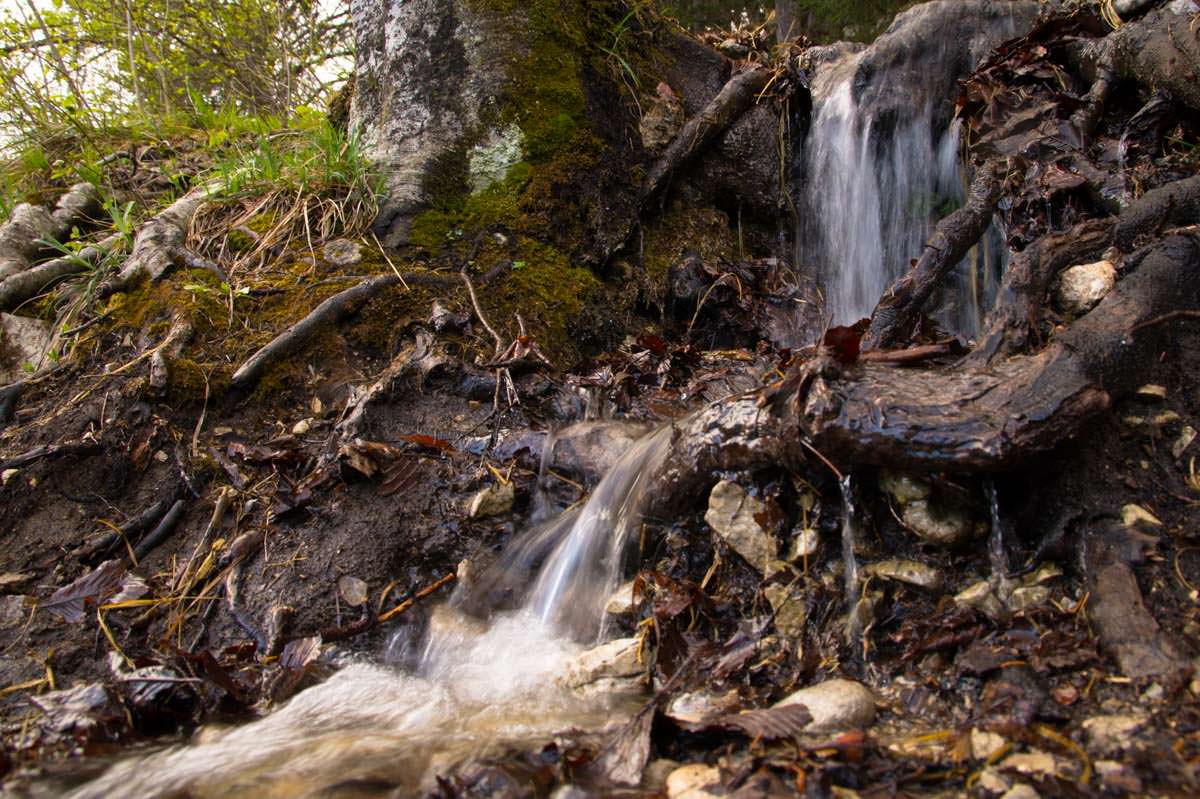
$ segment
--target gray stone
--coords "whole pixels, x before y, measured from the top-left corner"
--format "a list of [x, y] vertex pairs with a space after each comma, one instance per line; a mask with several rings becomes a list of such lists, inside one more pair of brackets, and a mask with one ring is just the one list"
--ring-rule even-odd
[[472, 497], [468, 504], [467, 512], [470, 518], [481, 518], [491, 516], [501, 515], [511, 510], [515, 497], [515, 491], [512, 482], [494, 484], [480, 491]]
[[900, 506], [905, 506], [915, 501], [929, 498], [932, 492], [931, 486], [928, 482], [908, 473], [885, 469], [880, 472], [879, 480], [880, 488], [889, 494]]
[[707, 788], [719, 786], [720, 782], [720, 772], [716, 767], [699, 764], [689, 764], [676, 769], [667, 777], [666, 784], [667, 799], [715, 799], [721, 794], [710, 792]]
[[682, 102], [666, 83], [660, 83], [655, 94], [649, 101], [639, 122], [639, 131], [644, 149], [654, 153], [660, 153], [668, 146], [684, 123], [685, 114]]
[[633, 612], [636, 606], [634, 596], [634, 581], [628, 581], [620, 586], [609, 599], [605, 605], [605, 613], [612, 615], [625, 615]]
[[914, 501], [903, 509], [902, 520], [917, 536], [928, 543], [941, 546], [949, 546], [962, 542], [971, 535], [973, 528], [971, 520], [967, 514], [960, 509], [945, 506], [930, 499]]
[[798, 638], [803, 634], [807, 618], [807, 608], [806, 599], [803, 592], [794, 588], [789, 590], [787, 586], [777, 584], [768, 586], [762, 592], [775, 612], [774, 624], [780, 634], [793, 638]]
[[562, 685], [577, 692], [588, 693], [600, 692], [607, 693], [641, 690], [644, 686], [644, 678], [647, 666], [639, 659], [640, 649], [640, 638], [623, 638], [604, 643], [583, 652], [570, 663], [558, 681]]
[[940, 587], [942, 583], [942, 576], [939, 570], [917, 561], [897, 559], [890, 559], [866, 565], [863, 570], [863, 575], [872, 575], [932, 590]]
[[1093, 263], [1071, 266], [1062, 272], [1054, 293], [1055, 303], [1062, 312], [1075, 316], [1081, 316], [1097, 305], [1115, 286], [1117, 275], [1115, 267], [1111, 262], [1102, 260]]
[[798, 704], [805, 705], [813, 719], [805, 728], [805, 732], [829, 732], [868, 727], [873, 723], [876, 711], [874, 694], [859, 682], [839, 678], [826, 681], [797, 691], [774, 705], [778, 707]]
[[714, 717], [737, 710], [740, 702], [736, 688], [727, 692], [719, 694], [703, 690], [677, 695], [667, 705], [664, 713], [674, 721], [691, 724], [697, 724]]
[[958, 604], [977, 609], [992, 618], [999, 618], [1003, 616], [1005, 611], [1004, 605], [996, 595], [991, 584], [986, 580], [979, 580], [955, 595], [954, 600]]
[[322, 252], [323, 257], [327, 262], [336, 267], [345, 267], [359, 263], [362, 259], [361, 247], [358, 243], [345, 239], [335, 239], [325, 243]]
[[554, 436], [551, 463], [555, 470], [585, 482], [595, 482], [615, 464], [625, 452], [647, 433], [648, 428], [644, 425], [612, 421], [595, 421], [575, 424], [561, 430]]
[[722, 480], [711, 490], [705, 520], [716, 533], [735, 551], [753, 567], [767, 575], [777, 570], [776, 546], [773, 538], [761, 525], [758, 520], [767, 516], [765, 504], [756, 498], [749, 496], [743, 487], [732, 481]]

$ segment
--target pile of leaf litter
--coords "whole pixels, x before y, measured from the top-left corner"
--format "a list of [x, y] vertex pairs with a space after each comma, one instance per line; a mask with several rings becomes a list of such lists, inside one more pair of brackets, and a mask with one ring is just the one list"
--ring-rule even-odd
[[[559, 372], [531, 334], [485, 309], [491, 276], [461, 262], [393, 261], [364, 233], [351, 196], [238, 195], [232, 203], [196, 193], [185, 225], [168, 213], [190, 190], [147, 217], [181, 238], [161, 274], [97, 274], [95, 296], [64, 364], [21, 381], [0, 438], [5, 555], [0, 567], [0, 694], [6, 787], [18, 795], [75, 785], [139, 742], [181, 740], [204, 724], [250, 720], [325, 677], [349, 654], [379, 655], [400, 626], [419, 637], [431, 606], [486, 569], [532, 515], [583, 500], [620, 449], [657, 424], [700, 425], [707, 402], [744, 395], [766, 415], [807, 365], [852, 372], [866, 361], [952, 365], [960, 347], [926, 324], [920, 352], [859, 351], [864, 327], [826, 330], [821, 348], [786, 349], [780, 316], [812, 290], [781, 261], [684, 258], [672, 266], [666, 293], [621, 345]], [[717, 462], [680, 465], [695, 481], [648, 514], [630, 579], [607, 606], [613, 630], [629, 645], [645, 704], [626, 726], [607, 736], [566, 731], [542, 747], [464, 763], [439, 778], [437, 796], [1096, 796], [1195, 792], [1200, 722], [1192, 661], [1200, 650], [1200, 554], [1193, 522], [1200, 491], [1194, 460], [1199, 340], [1181, 323], [1174, 346], [1146, 368], [1146, 383], [1074, 441], [1020, 468], [980, 476], [863, 468], [845, 476], [826, 453], [747, 471]], [[1056, 22], [1006, 47], [962, 85], [961, 112], [981, 157], [1026, 158], [1031, 168], [1004, 182], [1004, 214], [1014, 245], [1104, 215], [1120, 191], [1134, 196], [1196, 170], [1191, 116], [1153, 108], [1130, 87], [1114, 86], [1100, 119], [1077, 117], [1091, 89], [1063, 78], [1073, 45], [1104, 32], [1087, 16]], [[1030, 337], [1049, 337], [1068, 314], [1039, 306]], [[249, 380], [235, 377], [256, 355], [299, 328]], [[344, 297], [346, 286], [371, 284], [384, 295]]]

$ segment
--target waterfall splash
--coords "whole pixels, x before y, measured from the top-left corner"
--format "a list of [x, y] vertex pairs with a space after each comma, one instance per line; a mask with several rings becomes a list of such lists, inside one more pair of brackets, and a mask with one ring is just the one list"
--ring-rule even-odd
[[[984, 51], [1016, 30], [1014, 20], [976, 3], [973, 11], [982, 17], [974, 39], [936, 42], [915, 53], [903, 44], [911, 29], [926, 25], [940, 11], [932, 4], [901, 14], [888, 32], [867, 50], [848, 51], [834, 48], [818, 67], [811, 87], [812, 121], [800, 155], [801, 185], [797, 187], [801, 210], [796, 237], [795, 262], [816, 272], [826, 293], [827, 311], [835, 324], [849, 324], [869, 315], [884, 291], [911, 267], [937, 222], [965, 201], [965, 178], [959, 164], [960, 124], [950, 118], [957, 80]], [[1007, 256], [1002, 231], [994, 224], [974, 251], [963, 260], [931, 314], [951, 331], [970, 337], [980, 329], [982, 315], [991, 304]]]
[[584, 647], [576, 641], [594, 642], [601, 633], [604, 604], [617, 587], [631, 533], [638, 528], [649, 489], [670, 448], [671, 426], [638, 439], [607, 473], [583, 505], [533, 528], [511, 546], [492, 573], [511, 582], [534, 583], [519, 609], [497, 613], [486, 621], [463, 612], [471, 591], [434, 610], [424, 642], [402, 627], [387, 648], [394, 656], [416, 649], [418, 666], [411, 671], [351, 661], [323, 683], [298, 694], [288, 704], [260, 720], [230, 730], [202, 730], [195, 743], [120, 762], [96, 780], [69, 794], [75, 799], [122, 795], [149, 798], [185, 795], [209, 799], [240, 796], [280, 797], [346, 795], [355, 785], [384, 784], [411, 795], [433, 789], [432, 778], [459, 763], [526, 742], [541, 741], [564, 729], [595, 729], [624, 722], [645, 698], [606, 694], [580, 695], [560, 679]]

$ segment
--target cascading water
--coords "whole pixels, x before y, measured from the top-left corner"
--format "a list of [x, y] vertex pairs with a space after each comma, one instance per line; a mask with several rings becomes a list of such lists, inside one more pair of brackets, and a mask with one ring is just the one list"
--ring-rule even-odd
[[[412, 672], [351, 661], [324, 683], [300, 693], [281, 709], [260, 720], [232, 730], [204, 733], [196, 743], [124, 761], [71, 795], [75, 799], [95, 799], [117, 795], [145, 797], [327, 796], [345, 786], [375, 781], [411, 792], [430, 789], [433, 776], [461, 761], [525, 741], [542, 740], [565, 728], [594, 729], [624, 721], [645, 699], [611, 694], [581, 696], [558, 679], [583, 649], [576, 641], [594, 642], [600, 633], [604, 604], [617, 587], [630, 534], [637, 529], [649, 489], [669, 450], [671, 426], [640, 438], [604, 476], [585, 504], [533, 529], [511, 547], [493, 572], [525, 582], [536, 573], [533, 587], [518, 610], [498, 613], [486, 622], [461, 611], [466, 595], [434, 611], [416, 669]], [[387, 648], [395, 655], [414, 644], [403, 631]]]
[[[885, 36], [871, 48], [841, 54], [819, 67], [810, 89], [813, 102], [811, 124], [800, 154], [800, 208], [795, 261], [820, 275], [829, 314], [834, 324], [849, 324], [869, 315], [885, 290], [911, 266], [938, 220], [965, 201], [964, 177], [959, 163], [960, 125], [950, 115], [955, 75], [961, 75], [974, 47], [941, 42], [917, 53], [893, 52]], [[968, 337], [977, 333], [982, 315], [992, 300], [1006, 257], [1003, 233], [995, 224], [977, 248], [962, 261], [933, 315], [950, 330]], [[898, 19], [892, 30], [922, 23], [921, 9]], [[1000, 16], [988, 41], [1002, 37], [1014, 24]]]

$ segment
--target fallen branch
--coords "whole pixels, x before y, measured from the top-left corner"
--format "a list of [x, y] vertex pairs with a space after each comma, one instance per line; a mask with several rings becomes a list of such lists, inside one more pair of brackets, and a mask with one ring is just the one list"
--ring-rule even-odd
[[390, 390], [393, 383], [415, 363], [423, 359], [431, 351], [432, 339], [424, 330], [418, 330], [413, 343], [403, 347], [366, 390], [356, 390], [348, 401], [342, 418], [335, 427], [338, 434], [338, 441], [342, 443], [347, 442], [359, 436], [365, 423], [367, 408]]
[[300, 321], [253, 354], [236, 371], [231, 379], [231, 389], [245, 391], [252, 389], [268, 368], [304, 346], [317, 331], [352, 314], [368, 300], [383, 290], [401, 282], [400, 276], [389, 274], [370, 279], [326, 299]]
[[134, 556], [136, 560], [140, 561], [169, 536], [182, 516], [185, 509], [186, 503], [180, 498], [173, 503], [171, 507], [159, 522], [157, 526], [134, 547]]
[[456, 573], [451, 572], [429, 585], [419, 590], [412, 596], [378, 617], [377, 622], [381, 624], [406, 611], [417, 601], [425, 598], [456, 579]]
[[860, 354], [858, 361], [870, 363], [898, 365], [911, 365], [935, 358], [953, 354], [959, 345], [954, 339], [946, 341], [895, 350], [871, 350]]
[[74, 555], [82, 562], [90, 562], [106, 556], [115, 544], [122, 540], [130, 541], [159, 521], [170, 506], [175, 496], [174, 492], [171, 497], [154, 502], [140, 514], [114, 530], [94, 540], [77, 551]]
[[1003, 184], [1001, 163], [989, 162], [978, 169], [973, 180], [966, 204], [941, 220], [928, 240], [918, 261], [910, 271], [891, 286], [877, 304], [872, 315], [870, 328], [862, 341], [865, 349], [878, 349], [896, 345], [906, 340], [929, 298], [948, 275], [978, 241], [990, 224]]

